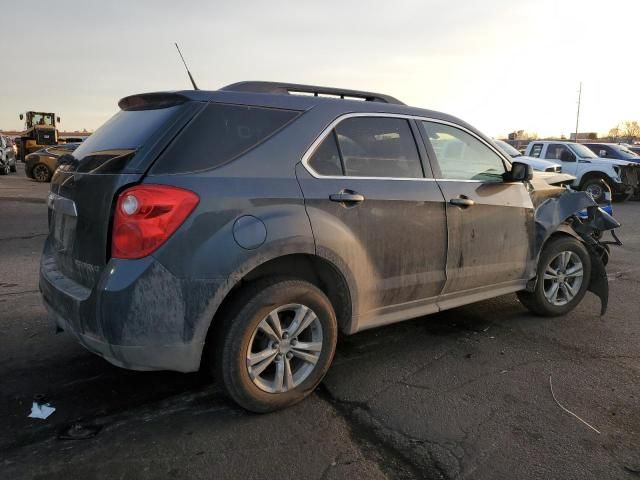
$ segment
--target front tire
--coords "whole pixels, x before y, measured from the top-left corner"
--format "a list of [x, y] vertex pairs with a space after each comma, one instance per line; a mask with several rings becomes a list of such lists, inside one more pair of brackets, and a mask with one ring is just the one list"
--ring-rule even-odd
[[590, 282], [591, 266], [591, 259], [584, 245], [576, 239], [568, 236], [563, 236], [549, 240], [541, 253], [537, 267], [538, 276], [534, 292], [522, 291], [517, 294], [520, 301], [525, 307], [535, 314], [543, 316], [560, 316], [569, 313], [583, 298]]
[[601, 177], [591, 177], [586, 180], [582, 186], [581, 190], [587, 193], [592, 197], [595, 202], [600, 204], [605, 202], [607, 190], [610, 192], [612, 191], [610, 182], [606, 179]]
[[323, 292], [312, 284], [299, 280], [265, 279], [251, 285], [235, 299], [225, 318], [221, 319], [224, 323], [215, 333], [217, 337], [211, 357], [215, 377], [220, 381], [227, 394], [242, 407], [253, 412], [262, 413], [285, 408], [301, 401], [312, 392], [324, 377], [333, 359], [337, 340], [337, 323], [333, 307]]

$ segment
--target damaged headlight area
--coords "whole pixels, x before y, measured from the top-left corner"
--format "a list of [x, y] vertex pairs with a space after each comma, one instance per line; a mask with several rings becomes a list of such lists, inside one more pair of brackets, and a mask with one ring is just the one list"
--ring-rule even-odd
[[[608, 280], [605, 268], [609, 257], [609, 245], [622, 245], [614, 230], [620, 226], [619, 222], [608, 212], [596, 203], [588, 193], [568, 189], [556, 197], [547, 199], [539, 205], [535, 212], [536, 232], [536, 246], [538, 254], [551, 235], [560, 231], [574, 236], [582, 240], [591, 257], [591, 275], [588, 289], [598, 296], [601, 301], [601, 315], [605, 314], [608, 302]], [[612, 240], [603, 240], [606, 231], [611, 231]]]

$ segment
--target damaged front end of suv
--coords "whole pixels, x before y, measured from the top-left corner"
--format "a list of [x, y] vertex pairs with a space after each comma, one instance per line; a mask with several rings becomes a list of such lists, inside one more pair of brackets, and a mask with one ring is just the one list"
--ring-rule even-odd
[[[600, 315], [604, 315], [607, 308], [609, 291], [607, 274], [605, 269], [609, 256], [609, 245], [623, 245], [613, 229], [620, 227], [620, 223], [616, 220], [587, 193], [573, 190], [569, 188], [563, 189], [552, 187], [553, 193], [544, 199], [538, 198], [535, 214], [535, 226], [536, 230], [535, 245], [539, 256], [548, 240], [555, 235], [560, 234], [569, 235], [581, 241], [587, 249], [591, 262], [591, 268], [588, 289], [599, 297], [601, 301], [601, 310]], [[543, 282], [548, 272], [538, 272], [537, 276], [531, 280], [527, 286], [527, 291], [533, 291], [540, 280], [540, 274], [543, 273]], [[603, 240], [606, 231], [611, 231], [612, 240]]]

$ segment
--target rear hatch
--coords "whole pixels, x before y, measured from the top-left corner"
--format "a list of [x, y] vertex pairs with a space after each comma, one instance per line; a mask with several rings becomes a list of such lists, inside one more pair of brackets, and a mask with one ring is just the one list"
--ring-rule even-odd
[[43, 261], [48, 267], [88, 289], [94, 289], [100, 274], [109, 260], [111, 217], [116, 198], [121, 190], [140, 181], [153, 162], [175, 136], [203, 105], [173, 94], [149, 94], [124, 99], [119, 103], [122, 109], [101, 127], [73, 152], [59, 158], [59, 166], [52, 179], [49, 200], [49, 236], [45, 249]]

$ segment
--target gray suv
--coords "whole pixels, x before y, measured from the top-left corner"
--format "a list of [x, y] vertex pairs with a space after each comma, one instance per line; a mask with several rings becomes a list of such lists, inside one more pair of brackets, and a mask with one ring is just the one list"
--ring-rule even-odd
[[584, 193], [553, 187], [533, 175], [530, 166], [511, 161], [486, 137], [461, 120], [445, 114], [410, 107], [389, 96], [367, 92], [267, 82], [242, 82], [212, 92], [190, 91], [133, 95], [118, 102], [121, 110], [73, 152], [60, 158], [48, 198], [50, 230], [41, 260], [40, 287], [46, 307], [57, 326], [75, 336], [82, 345], [116, 365], [135, 370], [166, 369], [187, 372], [209, 367], [233, 400], [251, 411], [264, 412], [288, 406], [304, 398], [319, 384], [331, 364], [339, 332], [350, 334], [512, 292], [531, 310], [542, 315], [563, 315], [575, 307], [589, 288], [601, 297], [604, 312], [607, 299], [606, 261], [608, 249], [602, 232], [620, 226]]

